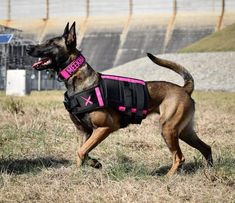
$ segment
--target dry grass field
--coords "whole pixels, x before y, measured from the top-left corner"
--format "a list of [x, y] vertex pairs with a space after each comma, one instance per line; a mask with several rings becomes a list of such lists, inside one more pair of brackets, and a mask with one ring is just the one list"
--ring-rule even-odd
[[193, 94], [196, 104], [195, 127], [201, 138], [212, 147], [215, 165], [213, 169], [207, 169], [201, 154], [194, 149], [181, 142], [182, 150], [186, 158], [186, 162], [183, 168], [169, 180], [165, 175], [171, 164], [171, 156], [159, 132], [157, 115], [151, 116], [144, 120], [141, 125], [132, 125], [111, 135], [95, 149], [90, 153], [94, 157], [98, 157], [104, 167], [100, 170], [88, 167], [76, 168], [76, 150], [78, 146], [79, 136], [63, 106], [63, 92], [57, 91], [49, 92], [34, 92], [30, 95], [22, 98], [14, 97], [7, 97], [0, 93], [0, 202], [77, 202], [81, 203], [90, 202], [102, 203], [100, 202], [122, 202], [158, 203], [169, 202], [235, 202], [235, 93], [217, 92], [197, 92]]

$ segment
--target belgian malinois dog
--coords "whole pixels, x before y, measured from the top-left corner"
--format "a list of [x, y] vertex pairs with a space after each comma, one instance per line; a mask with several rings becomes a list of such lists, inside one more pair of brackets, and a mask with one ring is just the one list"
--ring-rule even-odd
[[[184, 163], [185, 159], [181, 151], [179, 144], [180, 139], [200, 151], [207, 161], [208, 166], [212, 166], [213, 162], [212, 156], [211, 147], [204, 143], [197, 135], [193, 127], [193, 120], [195, 109], [194, 101], [191, 97], [194, 87], [194, 80], [190, 73], [182, 66], [176, 63], [163, 59], [158, 58], [149, 53], [148, 57], [156, 64], [172, 70], [181, 75], [184, 80], [184, 84], [182, 87], [172, 83], [163, 81], [147, 81], [146, 84], [149, 96], [148, 105], [148, 115], [154, 113], [160, 114], [160, 122], [161, 133], [172, 155], [172, 166], [167, 175], [172, 176], [180, 166]], [[81, 142], [77, 154], [77, 163], [80, 167], [84, 162], [93, 167], [99, 168], [102, 166], [99, 161], [89, 156], [88, 153], [113, 132], [120, 128], [120, 121], [121, 115], [117, 110], [107, 107], [85, 113], [83, 119], [79, 119], [70, 112], [71, 119], [81, 133]], [[27, 53], [31, 56], [41, 59], [32, 66], [36, 69], [41, 70], [50, 69], [54, 71], [59, 75], [61, 71], [76, 59], [81, 53], [76, 47], [76, 40], [75, 21], [71, 27], [67, 23], [62, 36], [52, 38], [41, 44], [35, 45], [30, 45], [27, 49]], [[64, 82], [67, 89], [68, 96], [74, 95], [97, 85], [101, 79], [100, 74], [93, 69], [86, 61], [80, 68], [70, 75]]]

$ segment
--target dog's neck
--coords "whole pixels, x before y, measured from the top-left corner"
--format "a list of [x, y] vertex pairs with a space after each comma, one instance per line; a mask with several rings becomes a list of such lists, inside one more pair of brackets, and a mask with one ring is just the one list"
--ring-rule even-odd
[[[83, 91], [92, 87], [96, 86], [99, 82], [100, 77], [98, 72], [96, 72], [86, 61], [69, 79], [65, 81], [65, 85], [67, 89], [67, 92], [68, 96], [71, 96], [79, 92]], [[75, 54], [71, 54], [70, 59], [70, 63], [76, 59], [78, 55], [77, 53]]]

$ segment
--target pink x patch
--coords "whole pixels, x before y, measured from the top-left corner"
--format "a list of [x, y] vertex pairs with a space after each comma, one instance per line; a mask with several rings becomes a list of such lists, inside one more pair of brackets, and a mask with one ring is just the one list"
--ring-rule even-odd
[[88, 106], [88, 104], [93, 104], [93, 102], [91, 100], [91, 96], [90, 96], [87, 98], [86, 98], [82, 96], [81, 97], [85, 102], [85, 106]]

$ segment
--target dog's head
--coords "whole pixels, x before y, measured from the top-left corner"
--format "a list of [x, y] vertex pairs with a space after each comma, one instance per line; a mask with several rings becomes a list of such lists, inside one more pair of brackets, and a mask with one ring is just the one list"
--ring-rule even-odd
[[76, 35], [75, 22], [74, 22], [69, 30], [69, 22], [65, 27], [64, 32], [62, 36], [59, 36], [48, 40], [43, 43], [36, 45], [32, 45], [28, 46], [26, 51], [30, 56], [40, 58], [37, 62], [33, 64], [33, 68], [37, 69], [38, 70], [43, 70], [50, 69], [59, 72], [62, 67], [61, 66], [66, 63], [69, 59], [71, 54], [76, 52]]

